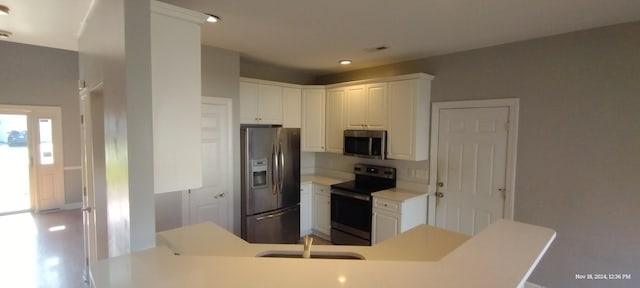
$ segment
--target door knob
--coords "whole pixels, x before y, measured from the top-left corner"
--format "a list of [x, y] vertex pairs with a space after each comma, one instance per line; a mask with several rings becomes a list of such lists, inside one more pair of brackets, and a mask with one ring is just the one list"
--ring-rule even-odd
[[437, 186], [439, 187], [443, 187], [444, 185], [444, 183], [442, 182], [437, 182]]
[[90, 207], [85, 207], [81, 208], [82, 213], [83, 212], [87, 212], [90, 213], [92, 212], [92, 208]]
[[444, 193], [440, 192], [436, 192], [435, 195], [437, 198], [442, 198], [444, 197]]

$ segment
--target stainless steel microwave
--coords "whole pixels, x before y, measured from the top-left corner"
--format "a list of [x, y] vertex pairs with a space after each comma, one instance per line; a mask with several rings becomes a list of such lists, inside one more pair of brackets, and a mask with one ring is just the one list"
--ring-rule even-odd
[[352, 156], [375, 159], [386, 159], [386, 130], [344, 130], [344, 141], [343, 154], [345, 155]]

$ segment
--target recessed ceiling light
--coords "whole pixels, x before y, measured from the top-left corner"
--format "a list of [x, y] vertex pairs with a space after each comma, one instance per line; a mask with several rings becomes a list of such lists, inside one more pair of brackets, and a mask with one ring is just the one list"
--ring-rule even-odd
[[0, 15], [8, 15], [10, 10], [9, 7], [8, 7], [4, 5], [0, 5]]
[[206, 21], [211, 23], [215, 23], [220, 21], [220, 17], [217, 16], [212, 14], [205, 14], [209, 16], [207, 17]]
[[0, 39], [5, 39], [9, 38], [12, 34], [11, 32], [3, 30], [0, 30]]
[[338, 62], [342, 65], [348, 65], [352, 63], [352, 61], [350, 60], [341, 60]]

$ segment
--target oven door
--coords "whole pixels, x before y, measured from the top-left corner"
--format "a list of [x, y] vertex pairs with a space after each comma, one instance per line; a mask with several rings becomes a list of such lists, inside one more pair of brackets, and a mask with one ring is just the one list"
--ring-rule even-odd
[[[372, 209], [371, 198], [369, 195], [365, 195], [334, 189], [331, 193], [331, 216], [332, 242], [338, 242], [334, 244], [355, 244], [354, 242], [360, 241], [361, 244], [370, 245], [372, 220], [371, 217]], [[357, 238], [352, 241], [344, 242], [347, 240], [333, 239], [334, 234], [336, 236], [343, 235], [352, 236]], [[338, 233], [335, 233], [336, 229]]]

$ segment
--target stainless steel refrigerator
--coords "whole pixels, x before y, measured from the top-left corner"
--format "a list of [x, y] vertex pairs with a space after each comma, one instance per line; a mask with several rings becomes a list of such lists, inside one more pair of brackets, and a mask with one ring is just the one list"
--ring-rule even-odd
[[250, 243], [297, 243], [300, 236], [300, 128], [241, 127], [241, 158], [242, 180], [241, 198], [242, 228], [242, 237]]

